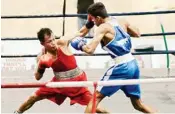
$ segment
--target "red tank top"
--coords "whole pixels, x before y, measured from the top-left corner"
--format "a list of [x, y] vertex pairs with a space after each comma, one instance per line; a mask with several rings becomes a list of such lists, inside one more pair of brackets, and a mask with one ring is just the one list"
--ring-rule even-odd
[[64, 54], [60, 48], [59, 47], [57, 51], [58, 51], [57, 59], [53, 62], [51, 66], [53, 70], [53, 71], [57, 72], [61, 72], [71, 70], [76, 68], [77, 66], [77, 65], [74, 55], [68, 55]]

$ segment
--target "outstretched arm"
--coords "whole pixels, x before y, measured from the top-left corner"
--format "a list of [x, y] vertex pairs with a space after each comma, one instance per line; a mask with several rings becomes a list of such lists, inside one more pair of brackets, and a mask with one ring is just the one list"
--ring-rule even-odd
[[86, 23], [78, 32], [73, 35], [69, 36], [64, 36], [57, 40], [57, 41], [59, 44], [60, 45], [67, 45], [68, 47], [68, 45], [74, 38], [78, 37], [82, 37], [82, 38], [88, 33], [91, 28], [93, 28], [94, 24], [94, 21], [93, 23], [92, 19], [90, 15], [88, 15], [88, 18]]
[[56, 39], [56, 41], [57, 45], [68, 46], [69, 46], [69, 44], [75, 37], [76, 39], [76, 35], [71, 35], [73, 36], [69, 35], [71, 36], [61, 36], [60, 39]]
[[93, 28], [94, 24], [93, 20], [92, 22], [92, 18], [89, 14], [87, 17], [87, 22], [86, 23], [76, 34], [77, 37], [83, 37], [88, 33], [91, 28]]
[[89, 54], [93, 54], [98, 45], [101, 41], [103, 37], [104, 37], [108, 30], [105, 24], [101, 25], [97, 30], [95, 35], [94, 36], [94, 37], [90, 43], [83, 46], [82, 47], [82, 51], [83, 51]]
[[77, 38], [78, 36], [82, 37], [86, 36], [86, 35], [89, 31], [91, 29], [89, 29], [85, 26], [83, 26], [76, 34]]

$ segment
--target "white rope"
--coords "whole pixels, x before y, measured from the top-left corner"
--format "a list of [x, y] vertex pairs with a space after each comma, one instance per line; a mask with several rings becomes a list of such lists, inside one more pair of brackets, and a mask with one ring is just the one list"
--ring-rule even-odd
[[96, 82], [98, 86], [109, 86], [124, 85], [129, 85], [140, 84], [155, 83], [170, 82], [175, 82], [175, 78], [158, 78], [156, 79], [138, 79], [122, 80], [117, 80], [103, 81], [99, 81], [95, 82], [91, 81], [87, 81], [73, 82], [50, 82], [45, 85], [48, 87], [54, 88], [63, 87], [84, 87], [93, 86]]

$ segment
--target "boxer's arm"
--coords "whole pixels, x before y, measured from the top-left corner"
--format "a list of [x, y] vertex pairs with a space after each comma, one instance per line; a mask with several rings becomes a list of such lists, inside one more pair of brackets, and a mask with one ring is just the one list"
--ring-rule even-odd
[[120, 19], [118, 19], [118, 21], [123, 29], [132, 37], [140, 37], [140, 34], [139, 29], [132, 25], [126, 20], [122, 18]]
[[[74, 39], [78, 37], [75, 35], [71, 35], [73, 36], [63, 36], [59, 39], [57, 40], [57, 44], [60, 45], [65, 46], [69, 46], [69, 43]], [[82, 38], [83, 38], [83, 37], [82, 36]]]
[[127, 27], [127, 33], [132, 37], [140, 37], [141, 35], [138, 28], [136, 28], [136, 27], [129, 24]]
[[71, 41], [71, 40], [75, 38], [75, 36], [71, 35], [73, 36], [63, 36], [59, 38], [61, 39], [57, 39], [56, 42], [58, 45], [67, 46], [68, 46]]
[[62, 36], [60, 39], [61, 41], [59, 42], [63, 45], [67, 45], [68, 47], [69, 44], [74, 38], [79, 37], [83, 37], [88, 33], [91, 28], [93, 28], [94, 24], [93, 20], [92, 22], [92, 18], [89, 14], [88, 16], [86, 24], [85, 24], [77, 33], [70, 36], [64, 36], [64, 39]]
[[92, 18], [89, 14], [87, 17], [87, 22], [86, 23], [76, 34], [77, 37], [83, 37], [88, 33], [91, 28], [93, 28], [94, 24], [93, 20], [92, 22]]
[[76, 34], [77, 38], [78, 36], [82, 37], [86, 36], [86, 35], [89, 31], [91, 29], [89, 29], [85, 26], [83, 26]]
[[140, 33], [138, 28], [132, 25], [127, 21], [123, 19], [122, 21], [127, 30], [127, 33], [132, 37], [140, 37]]
[[83, 51], [89, 54], [93, 54], [98, 45], [101, 41], [104, 36], [108, 31], [107, 27], [108, 28], [109, 27], [105, 24], [101, 24], [103, 25], [100, 25], [96, 31], [96, 35], [95, 33], [94, 37], [90, 43], [83, 46], [82, 49]]
[[39, 60], [42, 55], [46, 54], [46, 51], [44, 47], [43, 47], [41, 51], [37, 56], [36, 58], [37, 64]]
[[35, 78], [36, 80], [40, 80], [42, 78], [45, 71], [45, 68], [41, 68], [37, 67], [35, 73], [34, 72]]
[[35, 73], [35, 78], [36, 80], [40, 80], [42, 78], [45, 71], [45, 69], [46, 68], [42, 69], [38, 67]]
[[42, 60], [43, 58], [43, 56], [41, 56], [38, 61], [37, 64], [36, 70], [34, 74], [35, 75], [35, 79], [38, 80], [40, 80], [42, 78], [45, 71], [45, 67], [46, 69], [44, 61]]

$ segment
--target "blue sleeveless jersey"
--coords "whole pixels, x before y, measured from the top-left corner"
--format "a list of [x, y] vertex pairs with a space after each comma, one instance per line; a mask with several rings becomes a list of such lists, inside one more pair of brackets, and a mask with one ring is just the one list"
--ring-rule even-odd
[[129, 53], [132, 46], [131, 41], [130, 35], [121, 28], [117, 22], [118, 21], [114, 18], [111, 18], [111, 20], [105, 23], [108, 23], [113, 26], [113, 27], [115, 31], [115, 35], [112, 41], [111, 41], [107, 44], [104, 46], [103, 45], [103, 49], [107, 51], [112, 58], [116, 58], [117, 56], [121, 56], [126, 54]]
[[[125, 58], [127, 62], [119, 64], [116, 62], [113, 66], [108, 69], [102, 78], [101, 81], [118, 80], [138, 79], [139, 79], [140, 75], [139, 67], [138, 66], [137, 62], [134, 58], [130, 60], [129, 55], [131, 55], [127, 53], [130, 53], [131, 47], [131, 39], [129, 35], [120, 27], [116, 20], [111, 18], [111, 20], [106, 23], [108, 23], [112, 25], [115, 31], [115, 33], [114, 37], [109, 43], [104, 46], [103, 47], [103, 49], [107, 51], [111, 56], [112, 58], [116, 58], [120, 56], [126, 57], [127, 56], [128, 58]], [[110, 96], [117, 92], [120, 89], [124, 92], [127, 97], [131, 97], [133, 96], [137, 98], [140, 98], [140, 95], [141, 93], [139, 84], [134, 84], [136, 85], [125, 85], [107, 86], [102, 86], [97, 88], [98, 91], [105, 96]], [[128, 56], [126, 55], [126, 54], [128, 54]], [[129, 60], [128, 62], [127, 59]], [[103, 42], [101, 43], [103, 44]]]

